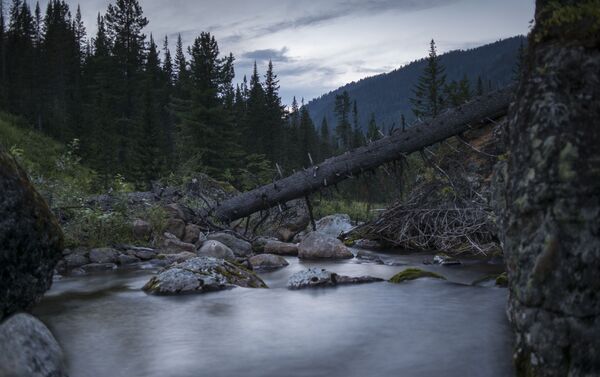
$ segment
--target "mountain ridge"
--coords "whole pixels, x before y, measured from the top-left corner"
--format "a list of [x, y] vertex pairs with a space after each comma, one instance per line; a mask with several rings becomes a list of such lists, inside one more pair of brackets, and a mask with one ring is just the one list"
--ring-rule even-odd
[[[402, 113], [409, 122], [414, 119], [409, 100], [412, 95], [412, 91], [427, 62], [423, 58], [407, 64], [390, 72], [364, 78], [358, 81], [349, 83], [312, 100], [305, 104], [315, 124], [320, 127], [323, 117], [327, 119], [330, 129], [334, 128], [336, 123], [333, 111], [336, 95], [346, 90], [352, 100], [356, 100], [359, 116], [359, 123], [362, 129], [366, 131], [371, 114], [374, 113], [378, 127], [387, 129], [399, 124]], [[470, 49], [462, 50], [454, 50], [440, 55], [440, 61], [446, 70], [447, 81], [460, 80], [465, 74], [470, 81], [473, 91], [476, 86], [478, 76], [482, 78], [486, 90], [491, 85], [492, 89], [501, 88], [512, 82], [521, 44], [526, 44], [526, 37], [519, 35]]]

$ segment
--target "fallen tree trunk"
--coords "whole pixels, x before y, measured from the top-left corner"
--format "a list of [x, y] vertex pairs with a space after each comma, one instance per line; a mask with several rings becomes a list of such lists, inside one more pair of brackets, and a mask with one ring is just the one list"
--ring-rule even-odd
[[505, 115], [515, 88], [511, 86], [504, 89], [477, 98], [459, 107], [451, 109], [433, 119], [419, 122], [415, 125], [403, 131], [398, 130], [391, 135], [338, 156], [330, 158], [318, 165], [301, 171], [275, 182], [241, 194], [220, 204], [215, 210], [214, 215], [223, 222], [229, 222], [246, 217], [259, 211], [271, 208], [297, 198], [301, 198], [321, 189], [338, 183], [350, 177], [375, 168], [383, 164], [397, 160], [408, 154], [462, 133], [476, 125]]

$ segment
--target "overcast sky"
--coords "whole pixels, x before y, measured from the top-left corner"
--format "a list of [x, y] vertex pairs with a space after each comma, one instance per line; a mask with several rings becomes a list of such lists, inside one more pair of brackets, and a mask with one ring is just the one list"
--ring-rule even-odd
[[[168, 35], [174, 44], [177, 34], [181, 33], [185, 43], [189, 44], [201, 31], [210, 31], [215, 35], [223, 53], [233, 52], [237, 60], [236, 73], [240, 78], [245, 74], [250, 74], [253, 61], [257, 61], [261, 70], [265, 69], [268, 59], [272, 59], [280, 79], [281, 91], [284, 101], [289, 104], [293, 95], [309, 100], [349, 82], [380, 73], [387, 72], [426, 55], [430, 38], [435, 38], [440, 52], [474, 47], [518, 34], [527, 34], [534, 11], [534, 0], [213, 0], [139, 0], [150, 23], [145, 33], [153, 33], [157, 41]], [[94, 31], [96, 13], [105, 11], [109, 0], [81, 0], [80, 2], [88, 30]], [[68, 0], [71, 6], [76, 6], [77, 0]]]

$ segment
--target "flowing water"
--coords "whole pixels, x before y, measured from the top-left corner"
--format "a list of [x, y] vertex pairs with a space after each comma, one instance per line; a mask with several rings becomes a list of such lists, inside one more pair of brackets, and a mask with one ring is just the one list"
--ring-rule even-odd
[[271, 289], [236, 289], [200, 295], [161, 297], [147, 295], [140, 290], [153, 271], [124, 272], [65, 279], [55, 282], [35, 313], [51, 328], [65, 350], [71, 377], [164, 377], [274, 376], [278, 377], [349, 376], [451, 376], [461, 377], [512, 376], [511, 356], [512, 336], [505, 314], [507, 289], [475, 287], [465, 285], [480, 277], [499, 270], [499, 266], [482, 263], [471, 263], [456, 267], [424, 266], [428, 269], [445, 275], [449, 281], [423, 279], [396, 285], [385, 282], [362, 285], [294, 291], [285, 290], [286, 279], [293, 273], [308, 267], [322, 267], [335, 272], [352, 276], [369, 275], [387, 279], [408, 266], [422, 267], [422, 256], [382, 256], [397, 266], [360, 263], [356, 260], [337, 262], [304, 262], [289, 257], [290, 266], [274, 272], [260, 274]]

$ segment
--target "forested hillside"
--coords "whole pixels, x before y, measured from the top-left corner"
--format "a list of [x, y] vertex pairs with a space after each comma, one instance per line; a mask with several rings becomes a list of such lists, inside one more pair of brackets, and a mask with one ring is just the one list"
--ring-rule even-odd
[[[414, 117], [409, 98], [414, 97], [413, 90], [426, 65], [426, 60], [422, 59], [386, 74], [379, 75], [351, 83], [311, 101], [307, 105], [311, 117], [319, 124], [324, 116], [329, 124], [335, 124], [335, 96], [347, 91], [351, 100], [357, 102], [357, 107], [361, 128], [366, 131], [372, 113], [374, 115], [377, 125], [389, 129], [393, 124], [399, 126], [402, 114], [410, 122]], [[465, 75], [470, 84], [471, 91], [476, 94], [478, 90], [485, 91], [502, 87], [514, 80], [514, 73], [522, 43], [526, 43], [525, 37], [517, 36], [490, 44], [465, 51], [459, 50], [440, 55], [440, 64], [445, 67], [446, 82], [463, 80]], [[481, 88], [477, 87], [481, 77]]]

